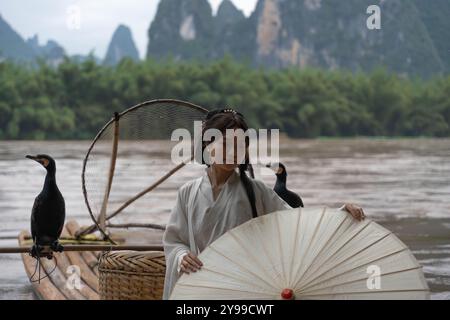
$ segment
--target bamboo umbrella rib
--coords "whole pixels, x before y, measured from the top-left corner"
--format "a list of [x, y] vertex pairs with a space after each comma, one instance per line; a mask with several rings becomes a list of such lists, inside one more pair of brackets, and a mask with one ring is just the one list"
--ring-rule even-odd
[[[310, 267], [311, 267], [322, 252], [327, 246], [331, 241], [331, 240], [337, 233], [346, 220], [344, 218], [341, 222], [329, 238], [315, 256], [308, 267], [303, 274], [302, 277], [309, 271]], [[299, 282], [301, 280], [300, 278]]]
[[[404, 248], [381, 257], [379, 257], [366, 263], [357, 266], [342, 273], [337, 274], [322, 281], [321, 282], [329, 280], [339, 276], [350, 272], [354, 269], [366, 266], [382, 260], [388, 258], [388, 257], [396, 255], [403, 252], [408, 251], [408, 248], [404, 247]], [[310, 288], [309, 284], [313, 282], [331, 270], [330, 268], [329, 270], [327, 270], [321, 274], [309, 280], [309, 281], [302, 285], [303, 288]]]
[[[340, 251], [358, 235], [370, 225], [371, 221], [370, 221], [367, 223], [361, 228], [340, 247], [339, 247], [330, 255], [329, 255], [325, 261], [323, 261], [321, 265], [323, 265], [327, 262], [332, 258]], [[346, 230], [350, 229], [351, 225], [349, 225]], [[323, 275], [323, 273], [319, 275], [319, 276]], [[328, 269], [325, 273], [329, 271]]]
[[[308, 244], [308, 246], [306, 252], [309, 252], [311, 245], [315, 239], [316, 236], [322, 220], [323, 219], [326, 208], [324, 208], [321, 213], [321, 217], [320, 215], [319, 221], [315, 227], [312, 238], [311, 239]], [[301, 280], [303, 278], [304, 272], [300, 275], [299, 274], [300, 271], [302, 266], [300, 263], [297, 268], [295, 274], [294, 279], [297, 279], [298, 275], [300, 278], [296, 282], [297, 285]]]
[[308, 281], [305, 285], [302, 285], [302, 290], [306, 290], [312, 287], [320, 284], [348, 273], [352, 272], [354, 269], [359, 268], [373, 264], [378, 261], [380, 261], [391, 256], [404, 252], [408, 250], [406, 247], [402, 249], [394, 252], [384, 256], [375, 259], [369, 262], [357, 266], [353, 269], [350, 269], [344, 272], [339, 274], [335, 274], [334, 276], [327, 278], [311, 285], [311, 283], [317, 279], [318, 278], [320, 278], [320, 276], [312, 279]]
[[[347, 260], [357, 255], [367, 249], [391, 235], [391, 233], [389, 233], [387, 234], [373, 242], [357, 252], [353, 254], [345, 260], [344, 260], [323, 272], [317, 277], [319, 277], [325, 274], [331, 270], [336, 268]], [[298, 286], [298, 283], [297, 284]]]
[[[244, 250], [249, 257], [251, 257], [254, 261], [258, 261], [257, 260], [255, 257], [253, 252], [249, 250], [244, 246], [241, 246], [242, 250], [243, 248]], [[232, 239], [238, 244], [240, 244], [239, 238], [232, 232], [229, 233], [229, 234]], [[265, 268], [260, 269], [264, 272], [266, 276], [271, 277], [271, 273], [270, 275]], [[271, 284], [269, 284], [270, 286], [271, 287], [275, 289], [276, 287]], [[264, 252], [265, 251], [264, 249], [264, 245], [263, 248]]]
[[[257, 224], [259, 225], [256, 225], [256, 230], [257, 228], [258, 232], [255, 232], [255, 237], [256, 235], [259, 239], [258, 243], [264, 243], [264, 240], [268, 240], [260, 237], [262, 236], [260, 235], [264, 235], [265, 233], [263, 229], [262, 230], [261, 225]], [[268, 251], [267, 250], [266, 246], [263, 245], [262, 248], [263, 253], [264, 251], [264, 256], [265, 256], [267, 260], [265, 261], [271, 261], [272, 259]], [[264, 272], [267, 276], [267, 270], [263, 268]], [[270, 275], [268, 276], [273, 278], [273, 275]], [[234, 232], [232, 231], [231, 231], [230, 234]], [[247, 251], [248, 253], [248, 250]]]
[[[341, 285], [355, 283], [361, 281], [367, 280], [367, 277], [362, 277], [364, 278], [360, 278], [353, 280], [345, 282], [342, 282], [328, 286], [322, 287], [318, 289], [309, 291], [307, 290], [300, 289], [296, 292], [303, 294], [311, 292], [315, 292], [316, 291], [334, 287], [338, 285]], [[419, 266], [412, 268], [408, 269], [404, 269], [396, 271], [386, 273], [382, 273], [381, 272], [380, 277], [387, 276], [399, 273], [421, 269], [423, 268]], [[387, 290], [388, 291], [392, 292], [390, 291], [392, 290]]]
[[[296, 223], [295, 234], [294, 239], [298, 239], [298, 235], [301, 221], [302, 213], [301, 215], [301, 210], [299, 207], [299, 212], [298, 217]], [[291, 257], [296, 257], [298, 241], [294, 241], [294, 243]], [[290, 263], [289, 266], [289, 280], [288, 278], [289, 284], [292, 280], [291, 278], [292, 276], [293, 263]]]
[[[295, 242], [302, 244], [301, 245], [299, 248], [299, 252], [295, 252], [294, 256], [298, 255], [299, 257], [303, 255], [300, 254], [300, 250], [303, 250], [304, 252], [303, 244], [305, 241], [305, 235], [306, 233], [303, 226], [308, 222], [304, 221], [302, 225], [300, 225], [300, 229], [302, 232], [300, 233], [302, 238]], [[301, 267], [296, 267], [295, 270], [296, 270], [294, 274], [293, 272], [293, 279], [295, 279], [295, 275], [299, 272], [299, 268]], [[300, 209], [300, 210], [299, 214], [303, 216], [304, 215], [303, 212], [305, 210]], [[306, 220], [306, 218], [302, 220], [299, 221], [301, 222], [304, 220]]]
[[[332, 296], [351, 295], [370, 294], [389, 293], [410, 292], [423, 292], [430, 291], [427, 289], [406, 289], [404, 290], [372, 290], [368, 291], [352, 292], [346, 292], [330, 294], [326, 294], [328, 297], [328, 295]], [[313, 297], [322, 296], [325, 294], [313, 294], [309, 295], [305, 295], [302, 297]]]
[[236, 262], [219, 251], [217, 250], [212, 246], [209, 248], [217, 254], [223, 257], [251, 274], [255, 277], [259, 279], [267, 284], [272, 287], [275, 288], [271, 283], [262, 277], [247, 268]]
[[[213, 273], [226, 277], [248, 284], [248, 285], [257, 287], [263, 290], [265, 290], [268, 288], [264, 287], [263, 287], [256, 282], [251, 282], [250, 280], [243, 277], [238, 277], [233, 275], [229, 273], [224, 273], [207, 267], [203, 266], [201, 270], [207, 271]], [[270, 286], [271, 288], [276, 289], [276, 287]]]
[[[179, 283], [178, 286], [182, 287], [195, 288], [200, 288], [211, 289], [221, 291], [227, 291], [236, 294], [237, 292], [237, 291], [232, 289], [222, 288], [214, 286], [196, 285], [188, 284], [190, 285], [184, 285], [183, 283]], [[263, 295], [269, 297], [273, 297], [273, 294], [262, 292], [257, 291], [241, 290], [241, 288], [238, 292], [241, 293], [246, 293], [255, 294], [255, 293]]]
[[[326, 208], [324, 208], [322, 212], [318, 223], [314, 231], [313, 237], [311, 239], [309, 243], [308, 249], [305, 251], [308, 252], [312, 244], [316, 238], [318, 230], [323, 219], [325, 215]], [[300, 282], [310, 267], [314, 262], [314, 261], [317, 257], [317, 254], [312, 260], [309, 265], [310, 266], [307, 266], [306, 270], [302, 272], [301, 276], [300, 274], [300, 279], [297, 280], [297, 282]], [[297, 268], [297, 275], [299, 271]]]
[[[333, 269], [335, 269], [347, 260], [352, 258], [356, 256], [360, 253], [386, 238], [391, 234], [389, 233], [387, 234], [381, 238], [380, 238], [363, 248], [357, 252], [348, 257], [344, 260], [335, 265], [333, 265], [333, 267], [326, 270], [320, 274], [315, 278], [312, 281], [325, 274]], [[297, 285], [299, 284], [298, 282]]]
[[[282, 241], [280, 241], [278, 242], [281, 261], [282, 275], [285, 284], [286, 286], [286, 282], [289, 283], [287, 277], [288, 279], [285, 268], [284, 257], [282, 245]], [[282, 234], [280, 224], [280, 215], [278, 215], [275, 220], [276, 222], [276, 227], [278, 234], [279, 239], [282, 239]]]

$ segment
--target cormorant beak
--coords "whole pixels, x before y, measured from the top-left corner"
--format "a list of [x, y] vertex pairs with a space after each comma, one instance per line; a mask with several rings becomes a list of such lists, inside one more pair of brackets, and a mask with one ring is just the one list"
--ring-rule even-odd
[[36, 156], [26, 155], [26, 158], [33, 160], [39, 163], [46, 168], [48, 164], [49, 163], [47, 159], [43, 158], [40, 158]]
[[268, 168], [269, 168], [275, 172], [275, 174], [280, 174], [284, 171], [283, 170], [278, 164], [279, 163], [270, 163], [265, 166]]

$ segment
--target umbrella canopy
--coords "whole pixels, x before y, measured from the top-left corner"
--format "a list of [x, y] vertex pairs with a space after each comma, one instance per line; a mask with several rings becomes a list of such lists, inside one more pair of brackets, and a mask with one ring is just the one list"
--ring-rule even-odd
[[407, 247], [391, 232], [369, 219], [359, 222], [344, 211], [326, 208], [314, 209], [304, 209], [300, 208], [265, 215], [247, 222], [228, 232], [214, 242], [198, 256], [203, 263], [202, 269], [195, 273], [182, 275], [175, 286], [170, 299], [222, 299], [226, 300], [233, 299], [428, 299], [429, 291], [421, 267]]

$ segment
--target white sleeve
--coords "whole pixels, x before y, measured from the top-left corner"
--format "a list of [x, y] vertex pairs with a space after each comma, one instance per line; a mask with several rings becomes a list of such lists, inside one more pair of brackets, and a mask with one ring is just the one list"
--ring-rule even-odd
[[190, 251], [188, 231], [188, 224], [186, 208], [186, 195], [185, 190], [181, 190], [178, 192], [176, 204], [172, 210], [170, 218], [163, 236], [163, 243], [166, 260], [166, 272], [163, 297], [164, 300], [168, 299], [173, 288], [180, 275], [179, 272], [179, 266], [180, 256], [185, 253]]

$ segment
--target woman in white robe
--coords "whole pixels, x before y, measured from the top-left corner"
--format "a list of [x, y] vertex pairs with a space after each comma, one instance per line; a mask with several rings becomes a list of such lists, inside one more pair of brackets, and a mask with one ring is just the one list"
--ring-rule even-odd
[[[166, 259], [166, 272], [163, 299], [168, 299], [176, 282], [182, 273], [195, 272], [201, 268], [201, 262], [197, 257], [203, 250], [223, 234], [249, 220], [254, 216], [255, 208], [258, 216], [285, 209], [292, 208], [261, 181], [248, 179], [244, 172], [246, 166], [234, 164], [213, 164], [207, 168], [202, 176], [185, 184], [179, 189], [175, 206], [173, 209], [163, 237], [163, 242]], [[208, 117], [204, 124], [204, 130], [213, 127], [223, 132], [225, 129], [234, 128], [248, 129], [241, 114], [231, 110], [221, 110]], [[364, 214], [361, 209], [355, 206], [348, 205], [347, 211], [357, 218], [363, 218]], [[251, 204], [249, 192], [245, 186], [250, 181], [254, 198], [254, 209]], [[235, 163], [239, 163], [235, 157]]]
[[[166, 255], [166, 278], [163, 298], [166, 300], [180, 274], [180, 257], [190, 252], [197, 255], [215, 240], [228, 231], [252, 218], [252, 210], [245, 190], [236, 171], [233, 171], [216, 200], [214, 201], [210, 182], [206, 171], [203, 176], [182, 186], [179, 190], [175, 207], [172, 212], [164, 237], [164, 248]], [[264, 214], [290, 208], [274, 191], [258, 180], [254, 180], [254, 185], [257, 213]]]

